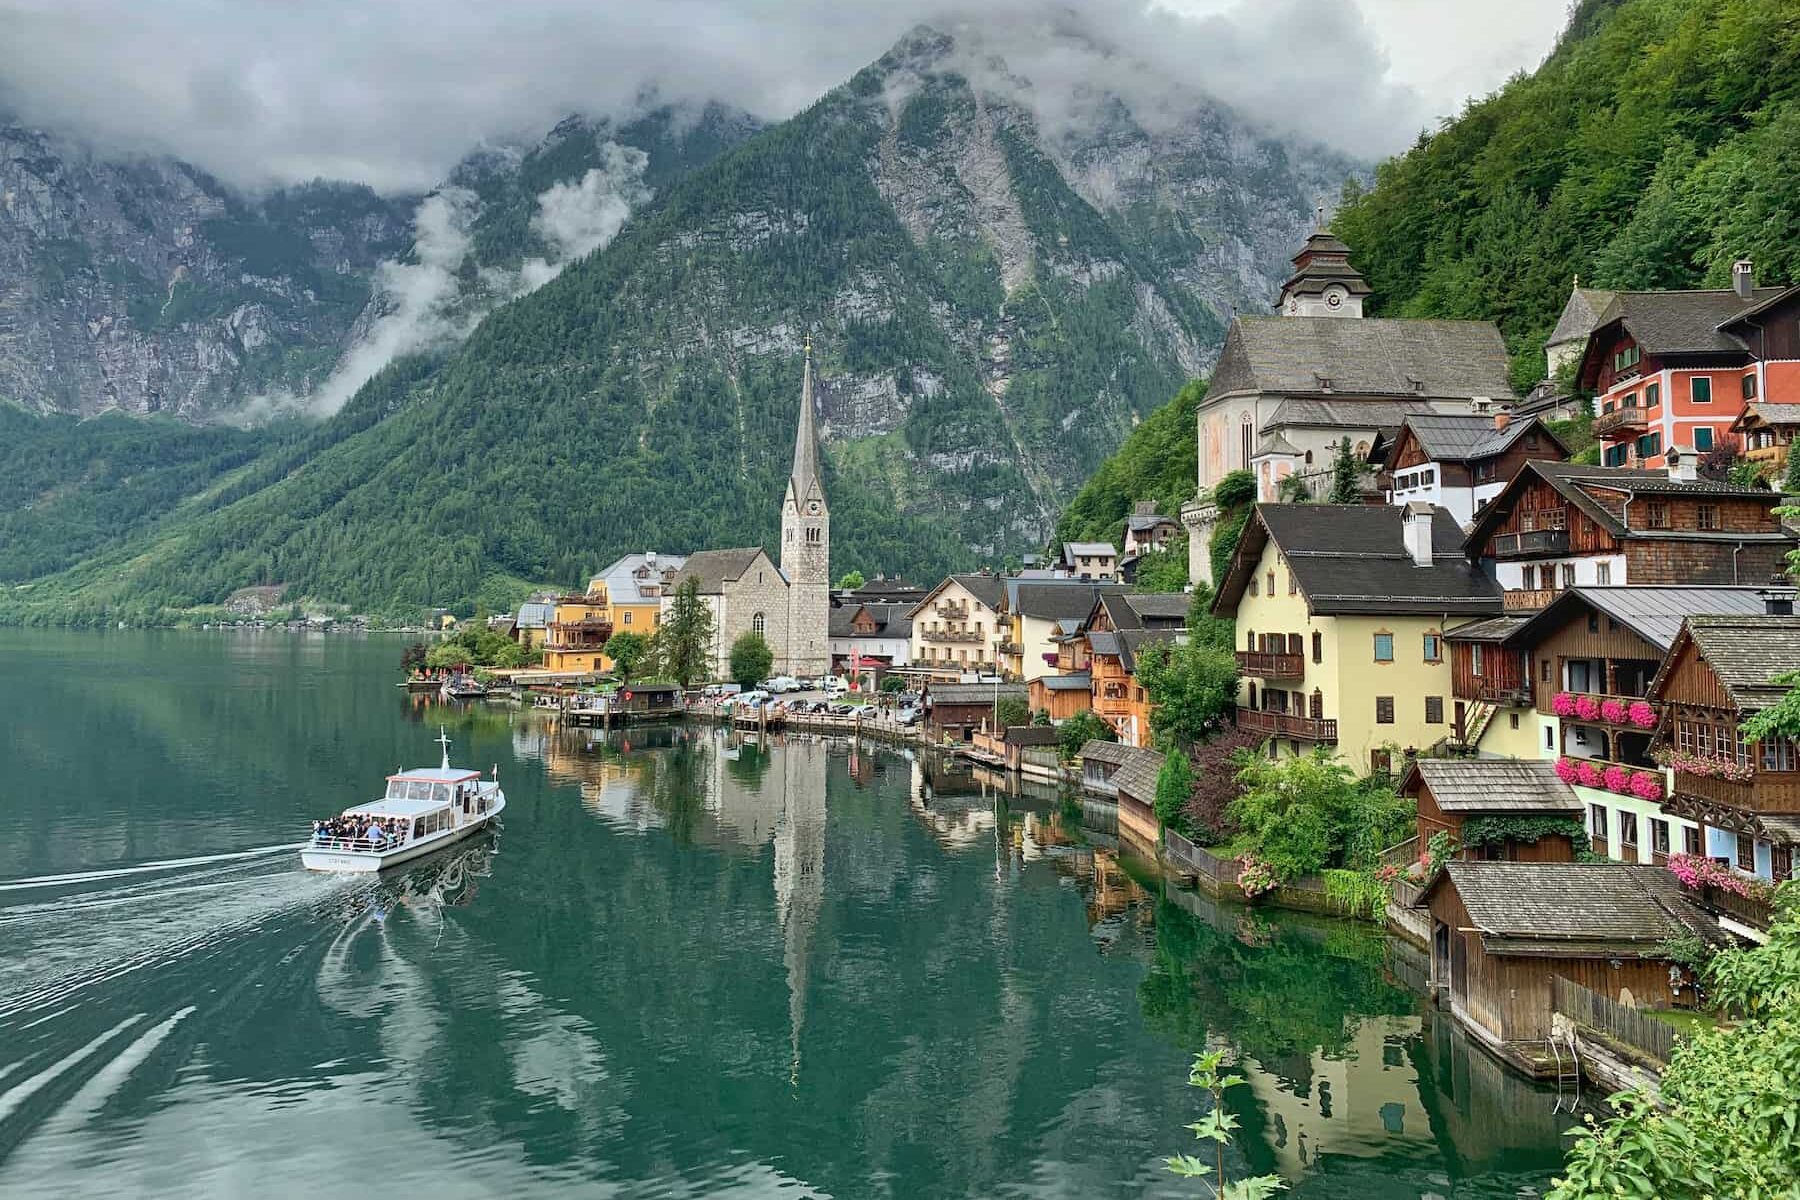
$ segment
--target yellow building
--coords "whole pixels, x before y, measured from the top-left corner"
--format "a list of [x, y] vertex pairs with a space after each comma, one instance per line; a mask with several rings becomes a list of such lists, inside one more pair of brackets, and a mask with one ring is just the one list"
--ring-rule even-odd
[[613, 671], [614, 663], [600, 651], [614, 633], [629, 632], [653, 637], [659, 624], [662, 598], [671, 581], [687, 559], [683, 556], [645, 552], [624, 555], [591, 579], [583, 596], [564, 596], [554, 600], [546, 628], [544, 667], [547, 671], [593, 673]]
[[966, 674], [998, 673], [1003, 663], [999, 647], [1013, 635], [1004, 615], [1005, 577], [984, 573], [948, 576], [908, 612], [911, 622], [910, 672], [943, 681], [956, 681]]
[[1240, 672], [1238, 725], [1267, 735], [1274, 755], [1307, 753], [1316, 745], [1330, 746], [1360, 772], [1396, 766], [1399, 752], [1426, 749], [1450, 736], [1453, 686], [1444, 629], [1502, 611], [1500, 588], [1462, 555], [1462, 533], [1448, 509], [1415, 502], [1404, 506], [1258, 504], [1215, 597], [1214, 613], [1235, 618]]
[[544, 646], [544, 667], [546, 671], [564, 673], [594, 673], [606, 670], [609, 665], [601, 651], [614, 630], [607, 595], [603, 588], [597, 593], [590, 588], [588, 594], [563, 596], [555, 600]]

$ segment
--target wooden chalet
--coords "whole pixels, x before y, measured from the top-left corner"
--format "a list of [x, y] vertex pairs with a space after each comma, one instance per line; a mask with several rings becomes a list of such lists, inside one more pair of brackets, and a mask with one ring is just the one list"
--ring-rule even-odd
[[[1557, 775], [1552, 762], [1505, 759], [1415, 759], [1405, 771], [1398, 790], [1415, 801], [1418, 812], [1418, 844], [1423, 852], [1436, 834], [1447, 834], [1458, 844], [1457, 858], [1531, 862], [1574, 862], [1578, 838], [1585, 843], [1581, 822], [1585, 809], [1571, 787]], [[1501, 838], [1471, 839], [1464, 833], [1469, 821], [1497, 817], [1490, 825], [1512, 825], [1514, 831]], [[1545, 822], [1561, 819], [1573, 830], [1546, 831]]]
[[1771, 492], [1693, 477], [1693, 458], [1687, 455], [1666, 470], [1613, 469], [1532, 460], [1475, 519], [1463, 547], [1471, 559], [1492, 562], [1509, 613], [1541, 610], [1561, 591], [1577, 585], [1615, 586], [1656, 584], [1763, 585], [1781, 579], [1793, 540], [1773, 512], [1781, 498]]
[[1765, 476], [1778, 481], [1782, 477], [1791, 445], [1796, 435], [1800, 435], [1800, 396], [1794, 403], [1749, 403], [1730, 427], [1731, 434], [1739, 439], [1745, 458], [1763, 465]]
[[1392, 503], [1427, 502], [1447, 507], [1464, 525], [1513, 478], [1528, 460], [1566, 461], [1568, 448], [1536, 417], [1515, 418], [1503, 410], [1492, 416], [1465, 414], [1410, 414], [1394, 436], [1378, 435], [1368, 458], [1382, 461], [1382, 484]]
[[976, 730], [995, 727], [995, 711], [1000, 701], [1008, 699], [1027, 700], [1027, 688], [1018, 684], [949, 684], [927, 683], [923, 696], [926, 711], [925, 726], [933, 741], [953, 740], [967, 743]]
[[1668, 1008], [1676, 1002], [1669, 964], [1659, 948], [1672, 938], [1694, 933], [1715, 944], [1729, 941], [1715, 921], [1668, 870], [1650, 865], [1610, 863], [1451, 861], [1425, 887], [1414, 906], [1429, 910], [1430, 983], [1447, 1001], [1454, 1018], [1483, 1043], [1502, 1051], [1508, 1043], [1540, 1042], [1551, 1031], [1553, 977], [1560, 976], [1627, 1007]]
[[[1752, 715], [1778, 702], [1790, 688], [1773, 680], [1800, 667], [1800, 617], [1781, 613], [1752, 616], [1693, 616], [1687, 620], [1650, 688], [1650, 698], [1664, 710], [1658, 743], [1672, 754], [1672, 791], [1664, 806], [1700, 826], [1704, 854], [1764, 880], [1777, 881], [1792, 877], [1796, 843], [1800, 841], [1800, 744], [1782, 736], [1749, 742], [1741, 728]], [[1767, 928], [1767, 909], [1742, 914], [1752, 924]]]

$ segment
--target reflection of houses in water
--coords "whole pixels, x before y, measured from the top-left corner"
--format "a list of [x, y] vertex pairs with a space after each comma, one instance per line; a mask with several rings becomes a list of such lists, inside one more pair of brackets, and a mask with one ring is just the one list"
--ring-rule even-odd
[[909, 799], [912, 812], [930, 836], [947, 850], [958, 851], [977, 845], [992, 846], [995, 838], [997, 794], [986, 793], [966, 776], [952, 776], [933, 770], [928, 758], [923, 756], [913, 762]]
[[1316, 1166], [1321, 1155], [1373, 1158], [1392, 1153], [1397, 1138], [1428, 1142], [1432, 1125], [1421, 1104], [1419, 1082], [1406, 1048], [1421, 1033], [1422, 1021], [1413, 1015], [1362, 1018], [1342, 1055], [1326, 1056], [1316, 1048], [1305, 1061], [1304, 1083], [1297, 1087], [1285, 1086], [1272, 1069], [1245, 1072], [1251, 1090], [1266, 1114], [1266, 1139], [1275, 1156], [1278, 1171], [1293, 1180]]

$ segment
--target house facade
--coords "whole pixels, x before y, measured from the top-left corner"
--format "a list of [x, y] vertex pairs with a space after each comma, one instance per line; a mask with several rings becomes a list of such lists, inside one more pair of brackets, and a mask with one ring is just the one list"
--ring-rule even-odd
[[998, 673], [1003, 665], [998, 647], [1007, 633], [1002, 613], [1005, 583], [1003, 576], [984, 573], [949, 576], [907, 612], [911, 622], [910, 671], [921, 676], [954, 682], [966, 674]]
[[708, 550], [689, 555], [661, 601], [661, 620], [666, 622], [676, 592], [690, 580], [696, 583], [698, 598], [712, 614], [713, 638], [710, 655], [712, 678], [729, 679], [730, 648], [740, 637], [753, 632], [763, 637], [775, 655], [773, 670], [777, 673], [798, 673], [788, 655], [788, 582], [761, 546], [723, 550]]
[[1781, 578], [1793, 539], [1772, 511], [1781, 499], [1769, 492], [1695, 478], [1687, 461], [1665, 470], [1600, 468], [1567, 463], [1529, 461], [1475, 519], [1464, 546], [1470, 558], [1489, 563], [1504, 592], [1507, 611], [1530, 612], [1543, 608], [1567, 587], [1654, 584], [1764, 585]]
[[1259, 504], [1249, 521], [1214, 601], [1214, 614], [1235, 618], [1242, 678], [1237, 715], [1238, 725], [1267, 735], [1270, 755], [1306, 753], [1319, 744], [1332, 747], [1360, 771], [1393, 770], [1407, 749], [1422, 750], [1450, 737], [1451, 670], [1444, 637], [1446, 628], [1500, 612], [1500, 589], [1460, 553], [1462, 534], [1448, 510], [1427, 505], [1363, 506]]
[[1747, 404], [1754, 402], [1800, 403], [1800, 288], [1757, 288], [1749, 261], [1734, 265], [1732, 289], [1612, 293], [1600, 320], [1587, 340], [1579, 370], [1580, 385], [1596, 394], [1593, 432], [1601, 444], [1603, 466], [1662, 466], [1668, 449], [1682, 445], [1703, 453], [1721, 443]]
[[1464, 526], [1509, 483], [1528, 460], [1565, 461], [1568, 457], [1567, 449], [1551, 431], [1535, 417], [1514, 418], [1503, 410], [1492, 415], [1409, 415], [1391, 440], [1382, 434], [1370, 456], [1382, 456], [1389, 503], [1423, 502], [1445, 507]]
[[545, 671], [561, 673], [597, 673], [606, 669], [602, 649], [614, 631], [606, 596], [602, 592], [562, 596], [554, 601], [543, 647]]
[[1123, 555], [1135, 556], [1154, 551], [1165, 550], [1180, 533], [1180, 524], [1174, 518], [1157, 513], [1155, 501], [1138, 501], [1124, 523], [1122, 534]]
[[911, 622], [907, 614], [912, 607], [912, 603], [851, 602], [837, 601], [831, 610], [830, 639], [831, 667], [833, 672], [856, 675], [875, 685], [889, 670], [907, 666], [911, 660]]
[[[1440, 833], [1457, 846], [1454, 856], [1459, 859], [1535, 862], [1573, 862], [1579, 843], [1585, 843], [1582, 804], [1571, 787], [1558, 776], [1550, 763], [1501, 759], [1448, 759], [1416, 759], [1403, 774], [1397, 790], [1416, 802], [1418, 846], [1424, 851]], [[1557, 821], [1568, 827], [1560, 832], [1551, 828]]]
[[1124, 585], [1073, 580], [1050, 580], [1017, 576], [1004, 579], [1001, 621], [1004, 632], [997, 647], [1004, 675], [1027, 683], [1059, 670], [1059, 639], [1078, 628], [1103, 592], [1124, 594]]
[[1063, 548], [1064, 569], [1071, 579], [1086, 582], [1111, 582], [1119, 579], [1119, 553], [1112, 544], [1103, 542], [1067, 542]]

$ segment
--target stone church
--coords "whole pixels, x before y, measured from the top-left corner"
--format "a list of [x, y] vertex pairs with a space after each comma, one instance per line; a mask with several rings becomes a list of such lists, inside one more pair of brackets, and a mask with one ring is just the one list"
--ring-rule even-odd
[[701, 551], [690, 555], [662, 599], [665, 615], [676, 591], [689, 578], [696, 580], [700, 597], [713, 614], [712, 674], [719, 679], [728, 679], [730, 648], [744, 633], [760, 632], [774, 652], [774, 673], [819, 677], [829, 671], [830, 555], [830, 517], [820, 473], [810, 349], [807, 345], [793, 466], [782, 504], [779, 566], [761, 547]]

